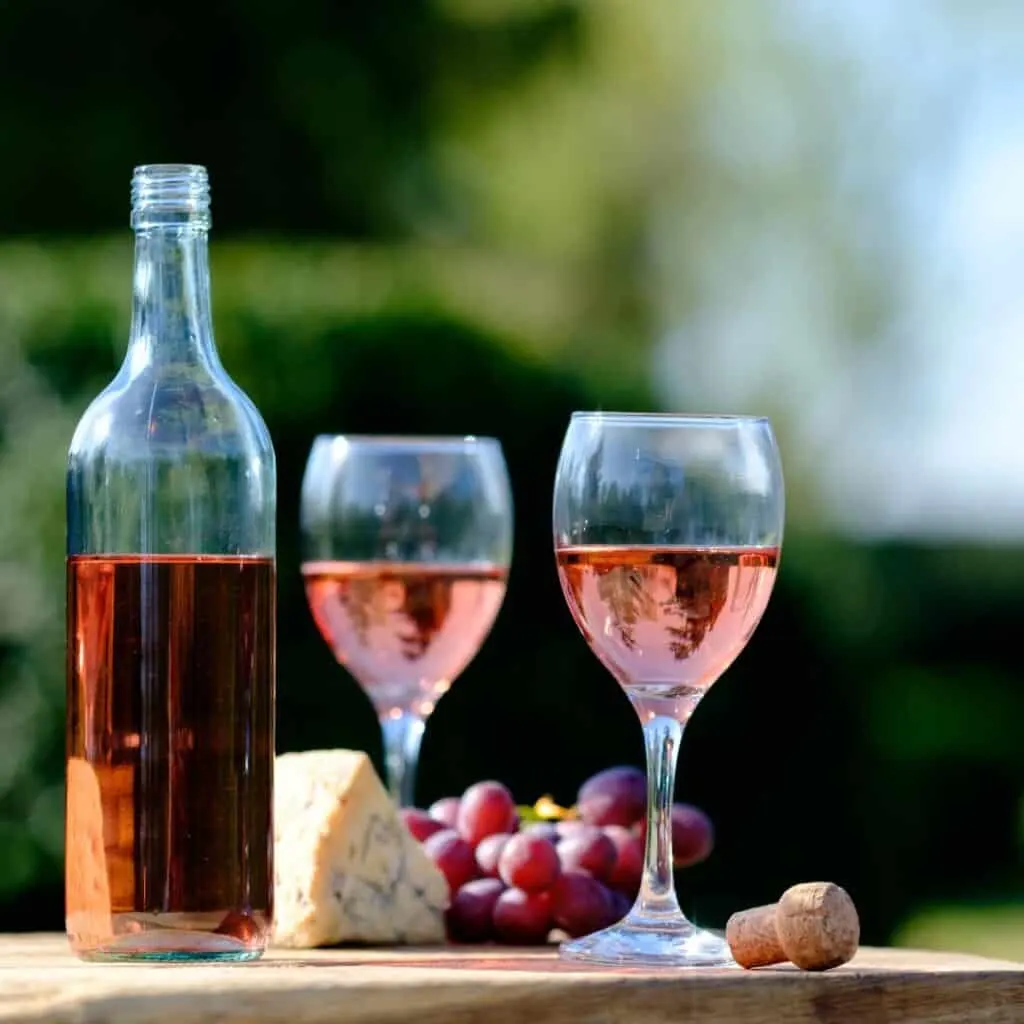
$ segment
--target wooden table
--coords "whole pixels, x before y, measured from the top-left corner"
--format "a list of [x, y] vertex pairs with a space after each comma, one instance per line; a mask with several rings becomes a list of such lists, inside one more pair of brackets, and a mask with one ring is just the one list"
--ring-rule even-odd
[[256, 963], [232, 966], [100, 965], [81, 963], [68, 954], [62, 935], [0, 936], [0, 1021], [4, 1024], [166, 1024], [471, 1024], [666, 1024], [670, 1022], [713, 1021], [717, 1024], [940, 1024], [1016, 1024], [1024, 1021], [1024, 965], [957, 954], [864, 948], [851, 964], [824, 974], [807, 974], [787, 966], [746, 973], [738, 968], [664, 972], [588, 969], [562, 963], [553, 951], [465, 947], [428, 950], [274, 952]]

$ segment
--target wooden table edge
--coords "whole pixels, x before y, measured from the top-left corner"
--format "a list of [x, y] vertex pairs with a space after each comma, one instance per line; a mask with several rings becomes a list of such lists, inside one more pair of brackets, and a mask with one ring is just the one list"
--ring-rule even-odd
[[62, 935], [0, 935], [0, 1021], [4, 1024], [54, 1024], [106, 1020], [151, 1024], [183, 1020], [235, 1024], [460, 1024], [583, 1024], [588, 1021], [658, 1024], [715, 1018], [716, 1024], [801, 1024], [813, 1022], [928, 1024], [961, 1020], [979, 1024], [1024, 1024], [1024, 964], [957, 953], [864, 947], [852, 963], [826, 973], [801, 972], [791, 966], [745, 971], [738, 968], [664, 971], [595, 969], [558, 960], [556, 949], [462, 946], [392, 949], [271, 950], [264, 959], [240, 965], [113, 965], [85, 963], [71, 956]]

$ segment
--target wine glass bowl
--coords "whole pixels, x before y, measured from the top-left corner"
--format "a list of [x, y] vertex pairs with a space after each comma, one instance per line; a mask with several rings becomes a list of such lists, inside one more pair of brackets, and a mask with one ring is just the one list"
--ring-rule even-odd
[[413, 804], [416, 766], [424, 724], [439, 699], [476, 654], [491, 629], [504, 598], [512, 545], [512, 493], [500, 444], [492, 438], [324, 435], [314, 440], [306, 465], [301, 493], [302, 571], [312, 615], [324, 639], [373, 703], [382, 727], [389, 786], [395, 799], [404, 806]]
[[706, 692], [743, 650], [766, 609], [777, 573], [784, 522], [784, 484], [777, 445], [769, 421], [758, 417], [611, 413], [574, 413], [562, 444], [554, 488], [553, 526], [559, 578], [570, 612], [595, 655], [622, 687], [643, 722], [648, 764], [647, 834], [643, 885], [636, 903], [623, 922], [561, 946], [563, 957], [601, 963], [680, 966], [725, 965], [733, 962], [725, 942], [716, 935], [696, 929], [682, 914], [673, 888], [670, 816], [682, 729]]

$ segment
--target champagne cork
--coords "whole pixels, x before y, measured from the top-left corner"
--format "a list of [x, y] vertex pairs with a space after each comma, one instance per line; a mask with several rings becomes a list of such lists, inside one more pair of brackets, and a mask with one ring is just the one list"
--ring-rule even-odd
[[795, 885], [784, 892], [778, 903], [734, 913], [727, 922], [726, 939], [736, 962], [746, 969], [789, 962], [804, 970], [824, 971], [848, 962], [857, 951], [860, 931], [857, 912], [851, 899], [841, 887], [829, 882], [812, 882]]

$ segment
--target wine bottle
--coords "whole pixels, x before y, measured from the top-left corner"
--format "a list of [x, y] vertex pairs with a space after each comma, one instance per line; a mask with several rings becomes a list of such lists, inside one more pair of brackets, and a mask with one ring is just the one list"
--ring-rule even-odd
[[132, 180], [132, 226], [136, 235], [129, 345], [120, 371], [84, 412], [71, 441], [67, 470], [67, 666], [66, 927], [73, 952], [88, 960], [250, 960], [263, 954], [273, 912], [272, 811], [276, 652], [276, 463], [271, 439], [260, 413], [222, 366], [212, 329], [208, 256], [210, 193], [206, 169], [192, 165], [138, 166]]

